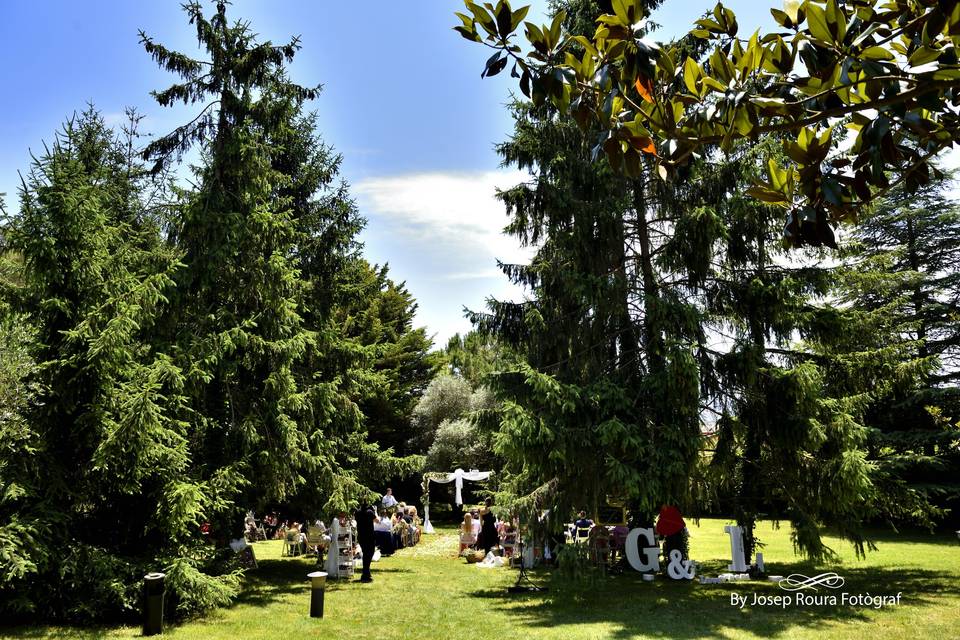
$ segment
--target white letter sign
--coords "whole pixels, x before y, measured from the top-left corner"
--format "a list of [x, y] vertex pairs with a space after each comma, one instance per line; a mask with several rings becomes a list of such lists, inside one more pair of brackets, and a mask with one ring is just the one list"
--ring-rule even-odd
[[741, 573], [750, 570], [745, 561], [743, 546], [742, 529], [738, 526], [725, 526], [724, 529], [730, 536], [732, 564], [728, 566], [728, 570]]
[[[637, 528], [630, 531], [625, 542], [625, 549], [628, 562], [634, 570], [645, 573], [659, 571], [659, 547], [655, 544], [654, 530], [650, 528]], [[642, 535], [647, 544], [643, 550], [644, 559], [640, 560], [639, 541]]]

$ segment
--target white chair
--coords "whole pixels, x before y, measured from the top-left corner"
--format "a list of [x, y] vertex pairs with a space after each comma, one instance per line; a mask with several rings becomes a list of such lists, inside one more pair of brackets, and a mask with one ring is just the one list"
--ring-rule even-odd
[[283, 550], [281, 555], [291, 557], [300, 555], [300, 535], [298, 531], [294, 529], [291, 529], [285, 534]]
[[312, 553], [316, 554], [318, 558], [322, 558], [323, 549], [326, 545], [326, 540], [330, 539], [325, 536], [323, 530], [319, 527], [311, 526], [307, 528], [306, 541], [306, 545], [309, 553]]

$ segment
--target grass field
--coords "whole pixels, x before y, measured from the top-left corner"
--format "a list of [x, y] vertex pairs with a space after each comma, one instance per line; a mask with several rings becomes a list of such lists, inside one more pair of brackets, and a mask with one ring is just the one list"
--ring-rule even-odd
[[[451, 529], [424, 538], [421, 544], [374, 564], [374, 583], [334, 583], [328, 586], [324, 619], [309, 619], [309, 589], [306, 575], [313, 565], [308, 559], [280, 558], [280, 542], [256, 543], [260, 569], [249, 574], [243, 596], [234, 606], [166, 630], [164, 636], [182, 639], [303, 639], [307, 638], [368, 639], [559, 640], [595, 638], [851, 638], [872, 640], [910, 638], [955, 640], [960, 637], [960, 540], [948, 535], [885, 535], [878, 540], [879, 550], [858, 561], [848, 546], [836, 539], [831, 544], [844, 557], [840, 564], [818, 567], [799, 561], [793, 554], [787, 529], [775, 530], [766, 522], [760, 532], [769, 573], [785, 574], [835, 571], [847, 580], [842, 590], [852, 594], [891, 595], [903, 593], [900, 606], [878, 609], [846, 606], [736, 607], [730, 605], [730, 593], [778, 595], [783, 593], [776, 584], [755, 582], [719, 585], [681, 584], [660, 579], [647, 585], [634, 573], [608, 577], [597, 586], [563, 586], [539, 571], [534, 575], [551, 589], [541, 594], [508, 595], [504, 589], [516, 579], [516, 570], [476, 568], [456, 558], [456, 537]], [[707, 576], [727, 570], [729, 543], [721, 520], [703, 520], [691, 529], [690, 552]], [[140, 636], [140, 627], [79, 628], [32, 626], [0, 630], [0, 638], [126, 638]]]

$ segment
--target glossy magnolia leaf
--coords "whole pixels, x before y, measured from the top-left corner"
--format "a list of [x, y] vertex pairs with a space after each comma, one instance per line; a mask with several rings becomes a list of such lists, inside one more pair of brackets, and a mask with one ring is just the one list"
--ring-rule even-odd
[[[941, 56], [942, 51], [923, 46], [916, 50], [909, 58], [910, 67], [918, 67], [937, 60]], [[958, 7], [960, 7], [960, 3], [958, 3]]]
[[476, 42], [482, 42], [481, 37], [475, 31], [463, 26], [458, 26], [453, 28], [462, 35], [465, 39]]
[[870, 60], [886, 61], [895, 59], [895, 57], [891, 51], [883, 47], [877, 46], [873, 46], [862, 51], [860, 55], [864, 58]]
[[[795, 240], [828, 245], [832, 242], [829, 222], [853, 217], [856, 209], [892, 185], [915, 186], [930, 174], [929, 161], [960, 138], [960, 120], [955, 116], [960, 68], [957, 51], [960, 28], [959, 0], [787, 0], [771, 11], [780, 31], [736, 39], [737, 16], [721, 3], [698, 21], [689, 35], [702, 38], [698, 54], [676, 43], [656, 52], [633, 28], [645, 17], [642, 0], [608, 0], [593, 37], [563, 38], [561, 15], [541, 29], [526, 28], [531, 50], [525, 56], [511, 43], [486, 39], [485, 44], [525, 60], [519, 84], [525, 95], [527, 85], [536, 104], [548, 98], [583, 130], [595, 129], [611, 139], [597, 146], [609, 156], [612, 166], [630, 174], [651, 167], [641, 157], [657, 152], [669, 160], [661, 165], [670, 170], [697, 155], [733, 151], [738, 141], [777, 134], [793, 167], [772, 178], [774, 184], [759, 185], [754, 195], [806, 214], [792, 227]], [[829, 127], [842, 123], [857, 132], [852, 145], [837, 145]], [[468, 2], [475, 24], [492, 21], [493, 6], [480, 9]], [[567, 54], [564, 43], [575, 43], [575, 56]], [[490, 75], [503, 63], [499, 60], [488, 63]], [[623, 93], [625, 85], [637, 90]]]
[[790, 28], [794, 26], [795, 22], [786, 12], [773, 8], [770, 9], [772, 15], [777, 22], [782, 26], [786, 28]]
[[504, 55], [503, 52], [498, 51], [498, 52], [489, 58], [487, 62], [484, 70], [481, 75], [481, 78], [494, 76], [501, 72], [506, 66], [508, 64], [509, 58]]
[[513, 14], [509, 3], [504, 0], [500, 0], [497, 5], [495, 13], [498, 34], [503, 38], [510, 34], [513, 28], [512, 18]]
[[702, 74], [701, 70], [699, 66], [692, 56], [687, 58], [684, 64], [684, 70], [683, 77], [685, 85], [690, 92], [695, 95], [700, 95], [697, 86], [697, 81]]
[[524, 19], [529, 11], [529, 6], [525, 6], [512, 13], [511, 26], [511, 31], [515, 30]]
[[809, 26], [811, 35], [815, 38], [825, 43], [829, 44], [833, 44], [833, 36], [828, 25], [827, 20], [826, 13], [824, 9], [815, 4], [807, 4], [806, 12], [807, 22]]
[[762, 184], [764, 185], [755, 185], [747, 189], [746, 194], [767, 203], [776, 204], [787, 204], [788, 201], [784, 194], [776, 190], [770, 185]]
[[635, 83], [635, 87], [637, 91], [646, 102], [654, 102], [653, 95], [654, 85], [651, 79], [641, 75], [637, 79]]
[[630, 138], [630, 143], [634, 149], [643, 153], [656, 156], [657, 154], [656, 146], [654, 142], [651, 138], [642, 136], [635, 136]]

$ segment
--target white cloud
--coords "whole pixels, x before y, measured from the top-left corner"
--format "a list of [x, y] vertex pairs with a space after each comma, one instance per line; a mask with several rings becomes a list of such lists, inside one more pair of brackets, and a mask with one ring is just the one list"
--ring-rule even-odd
[[497, 260], [509, 263], [527, 263], [534, 254], [534, 249], [521, 247], [516, 239], [501, 232], [509, 220], [504, 206], [495, 196], [497, 188], [508, 188], [530, 178], [525, 172], [504, 170], [472, 173], [454, 172], [435, 172], [367, 178], [355, 183], [352, 190], [369, 225], [362, 235], [367, 259], [377, 263], [390, 262], [392, 278], [405, 281], [418, 302], [417, 323], [426, 325], [430, 333], [437, 333], [437, 345], [443, 345], [452, 333], [468, 331], [470, 326], [463, 316], [463, 307], [482, 311], [488, 296], [518, 300], [523, 298], [524, 290], [510, 284], [496, 265]]
[[474, 271], [451, 273], [447, 273], [439, 278], [446, 281], [481, 280], [502, 277], [502, 273], [499, 269], [494, 268], [490, 269], [485, 269]]
[[445, 276], [452, 279], [467, 273], [476, 278], [479, 274], [496, 275], [489, 272], [494, 259], [510, 262], [527, 261], [534, 251], [520, 247], [516, 240], [501, 233], [508, 220], [504, 205], [495, 198], [496, 190], [508, 188], [530, 178], [526, 172], [512, 170], [469, 173], [425, 173], [364, 179], [353, 187], [363, 211], [374, 222], [388, 225], [394, 233], [402, 234], [412, 244], [433, 245], [438, 252], [448, 256], [485, 254], [490, 259], [483, 264], [458, 265], [468, 268], [455, 270]]

